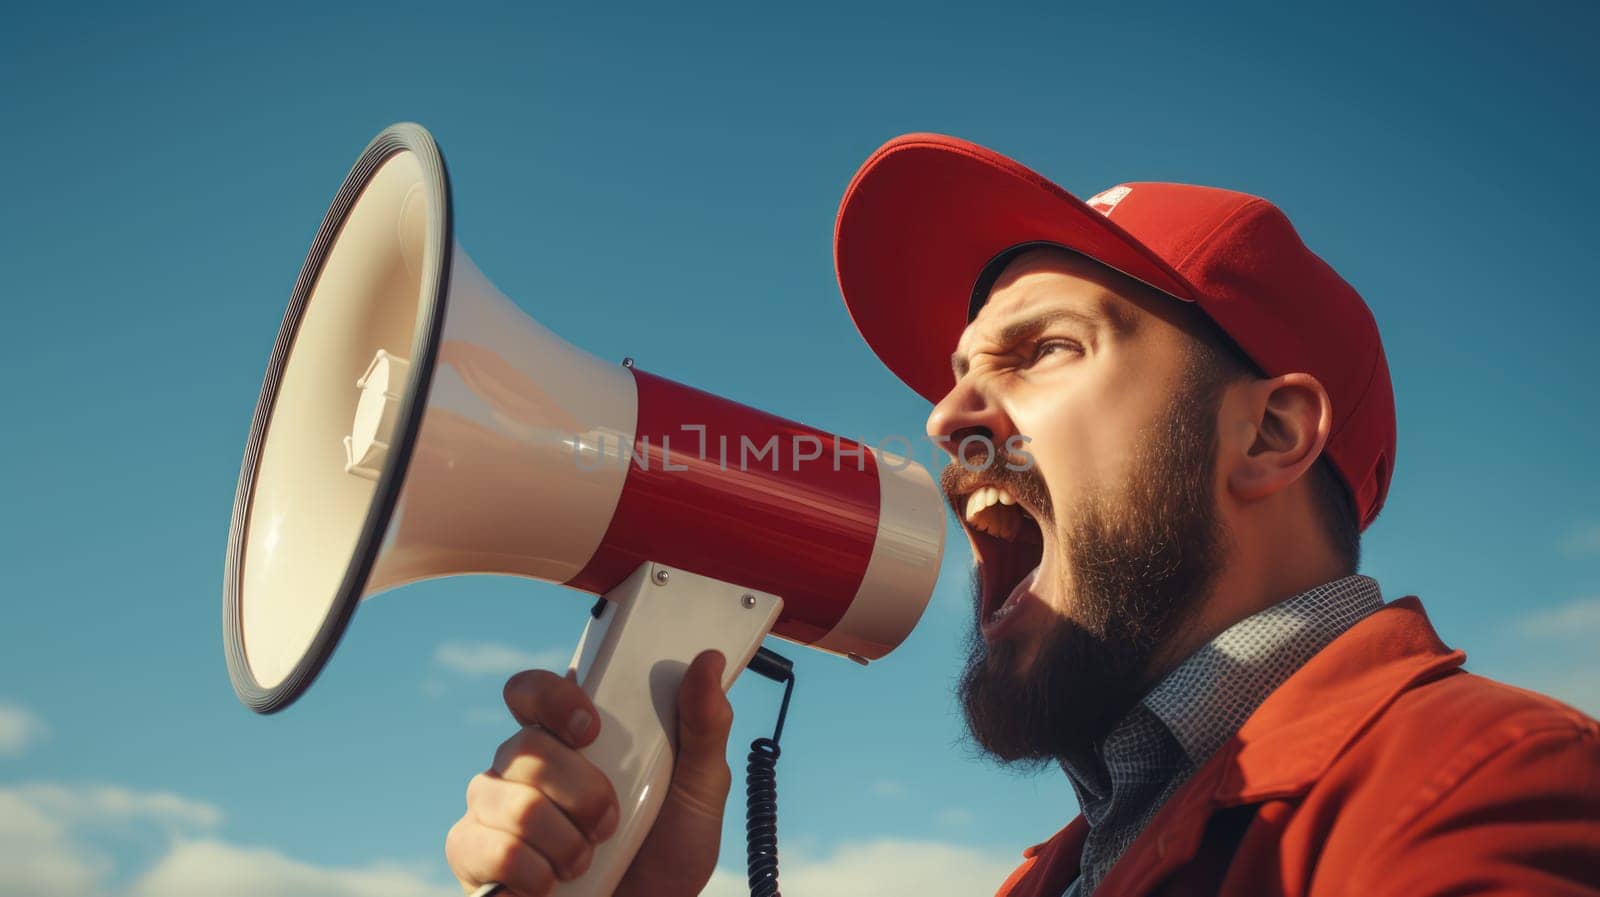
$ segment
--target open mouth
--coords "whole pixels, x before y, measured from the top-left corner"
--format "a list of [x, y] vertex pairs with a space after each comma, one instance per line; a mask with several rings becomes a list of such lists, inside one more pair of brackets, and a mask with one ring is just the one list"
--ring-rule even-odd
[[1002, 486], [981, 486], [964, 496], [955, 497], [954, 502], [972, 544], [979, 566], [980, 589], [979, 620], [986, 630], [997, 625], [1014, 611], [1021, 597], [1032, 585], [1042, 561], [1044, 541], [1036, 512], [1022, 504]]

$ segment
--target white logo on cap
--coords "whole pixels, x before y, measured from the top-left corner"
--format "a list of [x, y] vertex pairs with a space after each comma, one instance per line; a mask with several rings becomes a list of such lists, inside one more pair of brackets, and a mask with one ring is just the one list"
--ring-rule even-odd
[[1131, 193], [1131, 187], [1125, 186], [1117, 186], [1101, 192], [1090, 198], [1086, 203], [1089, 207], [1108, 217], [1112, 212], [1118, 203]]

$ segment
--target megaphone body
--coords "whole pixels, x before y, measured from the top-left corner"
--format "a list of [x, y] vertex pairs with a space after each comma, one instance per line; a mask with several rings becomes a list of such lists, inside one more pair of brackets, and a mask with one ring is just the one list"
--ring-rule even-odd
[[556, 889], [564, 897], [611, 894], [653, 823], [670, 778], [677, 689], [689, 660], [710, 647], [724, 652], [726, 690], [769, 634], [865, 662], [890, 652], [911, 632], [931, 595], [944, 545], [943, 501], [928, 472], [914, 462], [584, 352], [549, 332], [494, 288], [455, 241], [449, 182], [442, 157], [425, 129], [404, 123], [385, 130], [364, 151], [330, 207], [296, 284], [258, 401], [235, 500], [224, 586], [224, 637], [231, 680], [240, 699], [257, 712], [276, 712], [300, 696], [323, 668], [361, 600], [408, 582], [469, 573], [517, 574], [600, 595], [571, 665], [602, 716], [601, 736], [583, 752], [610, 778], [620, 801], [621, 821], [583, 876]]

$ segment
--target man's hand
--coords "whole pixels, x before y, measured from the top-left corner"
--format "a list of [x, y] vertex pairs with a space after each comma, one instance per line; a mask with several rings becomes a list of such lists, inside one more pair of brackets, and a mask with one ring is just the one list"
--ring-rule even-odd
[[[614, 789], [605, 776], [578, 751], [598, 737], [599, 725], [596, 709], [574, 680], [543, 669], [516, 673], [505, 685], [505, 703], [523, 728], [500, 746], [490, 769], [472, 778], [467, 789], [467, 811], [446, 836], [446, 858], [468, 894], [490, 880], [504, 883], [509, 897], [544, 897], [560, 881], [570, 880], [587, 870], [596, 845], [615, 833], [619, 809]], [[616, 891], [614, 897], [690, 897], [699, 893], [710, 879], [718, 856], [723, 814], [732, 779], [725, 755], [733, 711], [720, 686], [725, 660], [719, 651], [699, 654], [687, 670], [678, 697], [678, 745], [672, 780], [658, 817]]]

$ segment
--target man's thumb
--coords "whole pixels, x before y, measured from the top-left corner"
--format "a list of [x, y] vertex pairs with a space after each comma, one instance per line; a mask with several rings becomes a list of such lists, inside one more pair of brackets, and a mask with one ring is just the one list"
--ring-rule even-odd
[[720, 651], [710, 650], [697, 656], [686, 671], [678, 696], [678, 774], [698, 776], [704, 771], [721, 771], [726, 766], [726, 748], [732, 722], [732, 708], [721, 686], [726, 660]]

